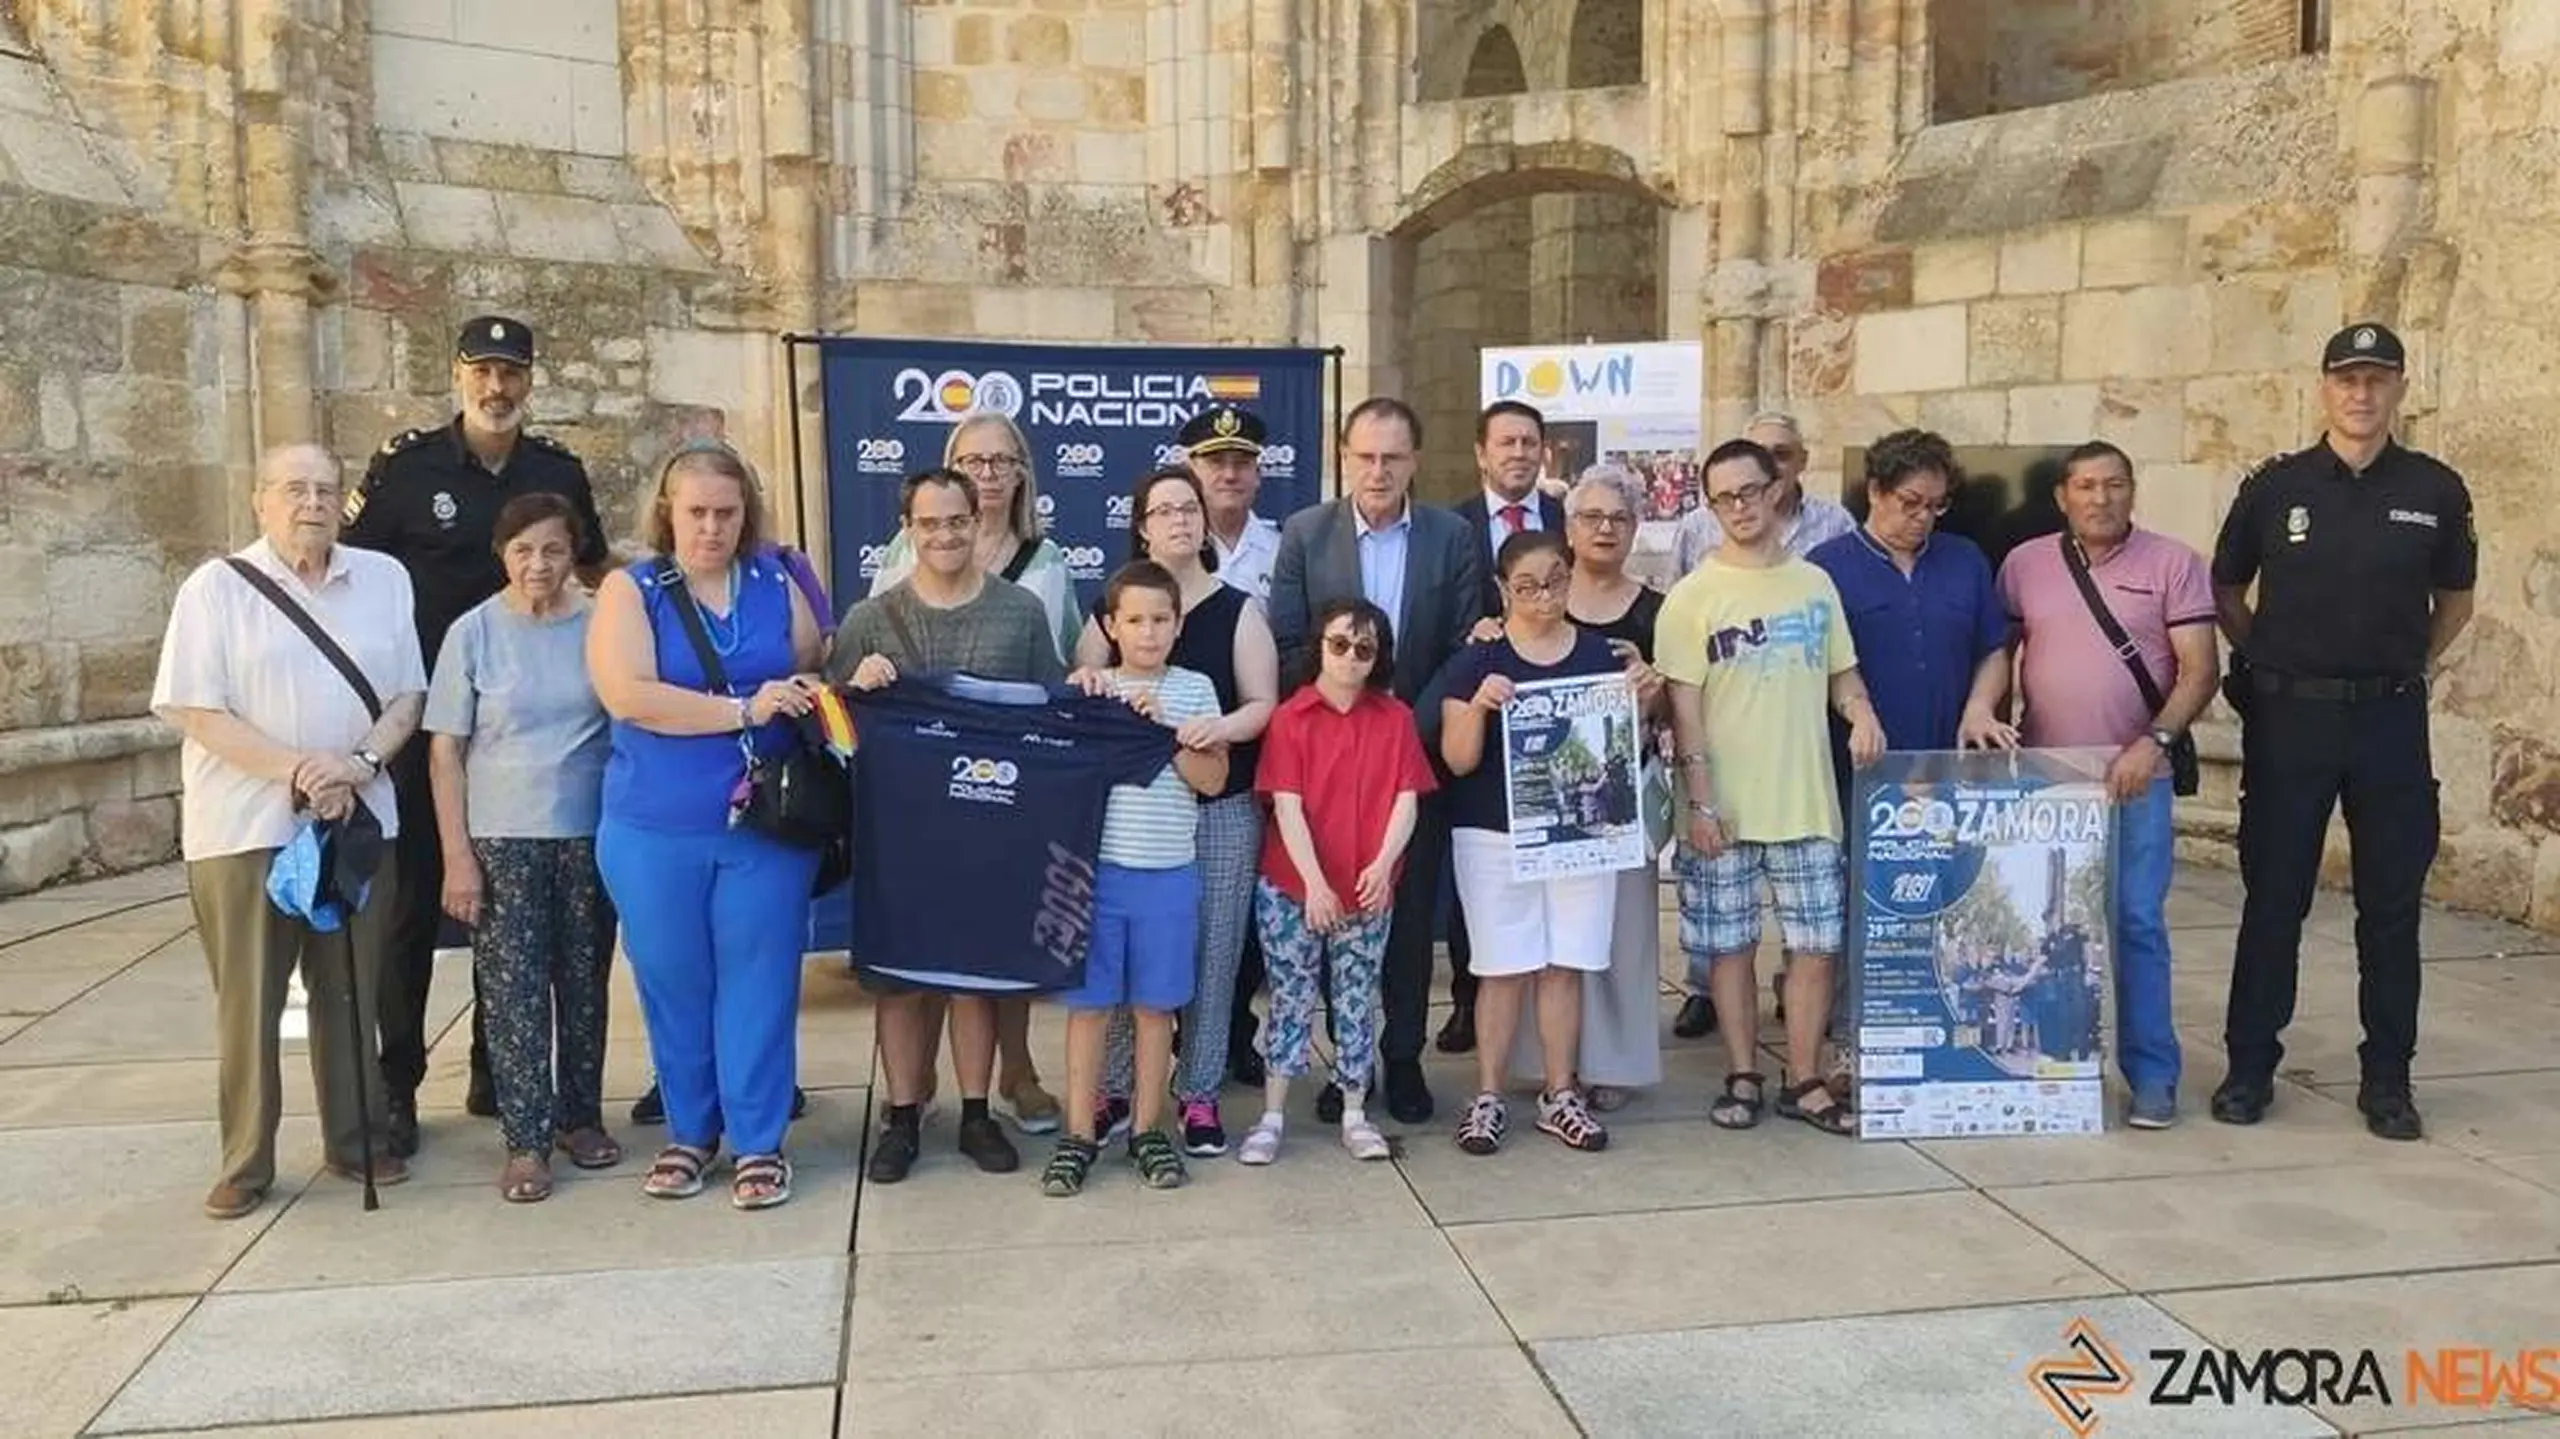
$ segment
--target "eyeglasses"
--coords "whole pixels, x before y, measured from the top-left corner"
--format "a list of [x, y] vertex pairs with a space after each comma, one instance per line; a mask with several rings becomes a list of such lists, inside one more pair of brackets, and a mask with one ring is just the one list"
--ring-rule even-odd
[[316, 485], [303, 482], [289, 482], [273, 487], [291, 503], [297, 505], [312, 503], [336, 505], [343, 495], [342, 487], [334, 485]]
[[1933, 518], [1942, 516], [1948, 512], [1952, 504], [1952, 496], [1940, 496], [1933, 499], [1924, 499], [1905, 491], [1895, 490], [1886, 492], [1886, 497], [1890, 498], [1905, 514], [1915, 517], [1925, 516]]
[[1705, 497], [1709, 507], [1720, 510], [1737, 510], [1745, 508], [1757, 502], [1772, 490], [1776, 482], [1772, 480], [1763, 480], [1719, 493], [1709, 492]]
[[1027, 467], [1020, 457], [1010, 455], [977, 454], [957, 456], [952, 463], [957, 468], [972, 475], [1019, 472]]
[[1336, 657], [1350, 656], [1364, 662], [1375, 659], [1377, 652], [1376, 642], [1367, 638], [1355, 639], [1335, 634], [1328, 634], [1323, 637], [1324, 647], [1328, 653]]
[[971, 513], [946, 517], [922, 517], [910, 518], [907, 522], [910, 527], [927, 534], [961, 534], [975, 527], [979, 518]]
[[1203, 514], [1203, 507], [1195, 501], [1188, 500], [1151, 505], [1143, 512], [1146, 519], [1197, 519]]
[[1579, 510], [1571, 513], [1569, 518], [1572, 522], [1592, 528], [1612, 530], [1633, 527], [1636, 518], [1630, 513], [1622, 511]]
[[1787, 445], [1771, 447], [1772, 456], [1782, 463], [1796, 463], [1804, 461], [1807, 457], [1807, 451], [1800, 446]]
[[1568, 594], [1571, 576], [1569, 572], [1562, 572], [1545, 581], [1522, 578], [1506, 582], [1504, 588], [1512, 598], [1525, 601], [1546, 597], [1560, 598]]

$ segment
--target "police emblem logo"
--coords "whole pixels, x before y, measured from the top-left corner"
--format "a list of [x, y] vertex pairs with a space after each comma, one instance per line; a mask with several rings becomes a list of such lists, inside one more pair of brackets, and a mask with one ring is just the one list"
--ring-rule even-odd
[[440, 491], [434, 495], [430, 506], [432, 514], [442, 527], [451, 528], [458, 514], [458, 506], [451, 493]]
[[1212, 426], [1216, 434], [1223, 438], [1231, 438], [1238, 434], [1241, 428], [1240, 418], [1233, 409], [1223, 409], [1215, 415]]
[[504, 340], [506, 336], [506, 327], [503, 323], [492, 322], [488, 329], [488, 337], [494, 341]]
[[2356, 350], [2365, 351], [2373, 349], [2378, 342], [2377, 332], [2371, 327], [2358, 328], [2354, 334], [2351, 342]]
[[2310, 519], [2306, 506], [2296, 505], [2289, 508], [2286, 520], [2287, 538], [2292, 543], [2301, 544], [2306, 540], [2310, 524]]

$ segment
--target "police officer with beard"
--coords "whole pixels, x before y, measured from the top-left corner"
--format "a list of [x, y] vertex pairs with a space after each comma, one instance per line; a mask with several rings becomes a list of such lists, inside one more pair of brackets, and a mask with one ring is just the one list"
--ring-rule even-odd
[[2325, 348], [2320, 393], [2328, 430], [2318, 446], [2271, 460], [2242, 482], [2215, 549], [2212, 576], [2221, 626], [2236, 653], [2230, 694], [2245, 712], [2239, 853], [2245, 892], [2225, 1024], [2230, 1073], [2210, 1102], [2215, 1120], [2254, 1125], [2272, 1105], [2281, 1032], [2293, 1017], [2302, 924], [2313, 898], [2331, 812], [2343, 801], [2351, 851], [2362, 1030], [2358, 1108], [2377, 1137], [2416, 1141], [2424, 1130], [2409, 1086], [2419, 1008], [2421, 896], [2440, 836], [2427, 707], [2429, 674], [2471, 616], [2478, 554], [2471, 501], [2461, 476], [2433, 457], [2400, 446], [2391, 431], [2407, 387], [2403, 342], [2379, 323], [2343, 329]]
[[[445, 427], [410, 430], [386, 443], [346, 502], [344, 542], [388, 554], [403, 563], [413, 583], [417, 636], [431, 674], [449, 625], [505, 586], [504, 570], [494, 551], [495, 517], [509, 499], [542, 490], [567, 498], [582, 520], [576, 560], [589, 576], [609, 558], [602, 525], [583, 463], [561, 444], [522, 430], [532, 379], [534, 336], [519, 320], [485, 315], [462, 326], [451, 371], [461, 410]], [[397, 859], [401, 880], [379, 989], [380, 1051], [389, 1107], [389, 1146], [405, 1159], [419, 1146], [415, 1091], [425, 1076], [427, 1002], [442, 913], [442, 856], [423, 743], [403, 747], [391, 763], [400, 813]], [[467, 1107], [473, 1115], [496, 1114], [475, 993]]]

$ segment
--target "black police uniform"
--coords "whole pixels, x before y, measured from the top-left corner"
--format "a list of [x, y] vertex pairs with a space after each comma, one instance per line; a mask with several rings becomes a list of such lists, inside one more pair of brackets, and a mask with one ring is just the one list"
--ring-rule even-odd
[[2364, 1083], [2405, 1091], [2417, 1036], [2421, 896], [2438, 843], [2439, 812], [2430, 756], [2426, 674], [2434, 592], [2468, 592], [2476, 581], [2477, 545], [2468, 490], [2457, 472], [2431, 457], [2390, 442], [2364, 471], [2354, 471], [2326, 443], [2269, 461], [2243, 480], [2217, 543], [2211, 574], [2216, 586], [2258, 585], [2248, 638], [2239, 855], [2246, 890], [2224, 1030], [2233, 1083], [2269, 1083], [2284, 1051], [2279, 1036], [2294, 1014], [2301, 926], [2313, 899], [2332, 806], [2343, 803], [2352, 853], [2363, 1043], [2359, 1052]]
[[[383, 446], [347, 503], [344, 542], [385, 553], [402, 562], [412, 580], [418, 638], [431, 673], [451, 623], [505, 587], [505, 572], [493, 549], [496, 515], [509, 499], [540, 490], [566, 498], [581, 519], [576, 560], [583, 566], [601, 565], [609, 555], [589, 479], [579, 458], [555, 441], [522, 432], [499, 473], [491, 473], [466, 448], [459, 415], [449, 426], [404, 432]], [[420, 735], [401, 748], [392, 761], [401, 829], [396, 841], [400, 878], [379, 992], [381, 1062], [386, 1085], [395, 1103], [411, 1097], [426, 1073], [425, 1019], [435, 949], [442, 926], [442, 854], [428, 777], [426, 736]], [[475, 987], [471, 1066], [476, 1088], [488, 1073]]]

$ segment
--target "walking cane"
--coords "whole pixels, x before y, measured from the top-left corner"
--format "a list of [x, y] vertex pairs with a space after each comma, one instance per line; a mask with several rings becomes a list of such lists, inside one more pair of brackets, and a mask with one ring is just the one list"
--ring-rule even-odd
[[348, 991], [347, 1009], [356, 1075], [356, 1088], [362, 1136], [362, 1156], [363, 1210], [371, 1213], [380, 1207], [375, 1178], [374, 1140], [367, 1073], [374, 1065], [372, 1039], [361, 1002], [353, 927], [350, 922], [346, 947]]

